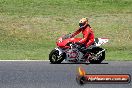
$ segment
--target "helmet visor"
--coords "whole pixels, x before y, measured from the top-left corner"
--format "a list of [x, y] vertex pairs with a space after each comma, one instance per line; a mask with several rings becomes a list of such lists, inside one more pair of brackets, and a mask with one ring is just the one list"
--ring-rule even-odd
[[86, 23], [79, 23], [79, 27], [83, 27], [85, 24]]

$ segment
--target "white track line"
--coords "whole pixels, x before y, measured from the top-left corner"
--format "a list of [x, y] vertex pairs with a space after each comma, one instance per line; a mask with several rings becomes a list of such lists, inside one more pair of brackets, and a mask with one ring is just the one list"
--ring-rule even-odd
[[4, 61], [8, 61], [17, 62], [21, 61], [26, 62], [40, 62], [41, 61], [48, 62], [50, 60], [0, 60], [0, 62]]

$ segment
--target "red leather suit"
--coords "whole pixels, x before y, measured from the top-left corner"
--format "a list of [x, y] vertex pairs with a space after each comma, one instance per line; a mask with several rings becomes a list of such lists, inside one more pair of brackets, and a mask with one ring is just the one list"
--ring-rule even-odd
[[88, 26], [87, 26], [84, 28], [79, 29], [72, 34], [72, 37], [76, 36], [78, 34], [82, 31], [83, 37], [79, 42], [78, 40], [79, 43], [84, 44], [85, 44], [86, 47], [88, 47], [94, 43], [94, 33], [92, 29]]

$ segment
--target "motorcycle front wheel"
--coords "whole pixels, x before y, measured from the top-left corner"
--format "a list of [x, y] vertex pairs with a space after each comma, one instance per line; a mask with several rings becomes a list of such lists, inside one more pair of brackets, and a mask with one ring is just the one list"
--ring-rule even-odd
[[49, 55], [49, 59], [51, 64], [60, 64], [64, 59], [64, 55], [59, 55], [59, 51], [55, 49], [51, 51]]

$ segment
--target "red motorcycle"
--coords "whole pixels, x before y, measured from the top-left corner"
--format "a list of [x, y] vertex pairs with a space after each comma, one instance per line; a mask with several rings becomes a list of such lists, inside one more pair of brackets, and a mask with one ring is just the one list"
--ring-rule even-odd
[[87, 48], [84, 47], [86, 46], [78, 43], [75, 43], [80, 40], [82, 39], [80, 38], [71, 38], [71, 34], [66, 34], [68, 35], [65, 35], [59, 38], [57, 42], [56, 41], [57, 47], [51, 51], [49, 55], [49, 59], [52, 64], [57, 64], [61, 63], [64, 60], [68, 62], [77, 63], [81, 63], [90, 62], [92, 64], [98, 64], [102, 62], [105, 58], [105, 49], [104, 49], [98, 46], [100, 46], [108, 42], [108, 39], [106, 38], [95, 38], [95, 43], [89, 47]]

